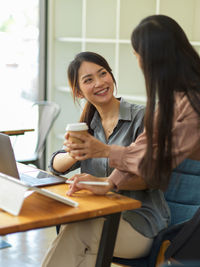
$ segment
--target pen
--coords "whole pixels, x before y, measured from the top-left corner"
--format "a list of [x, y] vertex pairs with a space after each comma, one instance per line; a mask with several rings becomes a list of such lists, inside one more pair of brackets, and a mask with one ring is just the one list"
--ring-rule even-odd
[[[80, 181], [79, 183], [90, 185], [96, 185], [105, 186], [110, 184], [107, 182], [103, 182], [89, 181]], [[71, 180], [68, 180], [64, 183], [72, 184], [75, 182]]]

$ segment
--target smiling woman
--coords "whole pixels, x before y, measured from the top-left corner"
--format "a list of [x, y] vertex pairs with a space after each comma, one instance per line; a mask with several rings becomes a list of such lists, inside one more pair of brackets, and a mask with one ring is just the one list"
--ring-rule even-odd
[[[114, 96], [114, 90], [116, 83], [111, 69], [106, 60], [101, 55], [91, 52], [83, 52], [76, 55], [73, 61], [69, 64], [68, 71], [68, 78], [75, 102], [84, 98], [86, 102], [82, 113], [80, 119], [81, 122], [86, 122], [89, 128], [88, 132], [102, 142], [94, 144], [91, 139], [88, 142], [88, 146], [93, 146], [93, 151], [97, 146], [103, 148], [103, 143], [109, 144], [116, 143], [127, 146], [130, 142], [136, 138], [143, 128], [143, 123], [144, 107], [139, 105], [126, 103], [123, 99], [119, 99]], [[108, 166], [107, 160], [94, 159], [90, 159], [90, 161], [83, 161], [79, 162], [68, 155], [67, 148], [53, 154], [51, 162], [51, 171], [64, 174], [81, 166], [81, 171], [93, 174], [99, 176], [105, 176], [112, 171]], [[68, 141], [68, 136], [66, 133], [65, 145]]]
[[[90, 125], [92, 119], [95, 111], [97, 109], [100, 115], [102, 123], [107, 139], [112, 132], [118, 120], [119, 107], [120, 101], [114, 97], [114, 88], [116, 84], [112, 71], [106, 60], [101, 56], [95, 53], [89, 52], [85, 52], [78, 54], [75, 58], [70, 64], [68, 68], [68, 77], [69, 83], [72, 89], [74, 101], [78, 101], [79, 99], [84, 98], [86, 102], [80, 121], [86, 122], [89, 126], [89, 132], [92, 132]], [[110, 133], [107, 132], [106, 128], [110, 128]], [[113, 121], [115, 121], [115, 125], [113, 125]]]

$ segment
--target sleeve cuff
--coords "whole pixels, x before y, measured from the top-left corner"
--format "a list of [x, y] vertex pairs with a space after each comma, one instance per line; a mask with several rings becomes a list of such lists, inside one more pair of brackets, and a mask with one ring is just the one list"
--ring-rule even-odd
[[51, 157], [50, 162], [48, 167], [51, 172], [56, 175], [63, 175], [66, 173], [57, 172], [53, 167], [53, 162], [56, 155], [60, 153], [66, 153], [66, 151], [64, 150], [60, 150], [55, 152], [54, 152]]
[[123, 155], [125, 150], [125, 147], [115, 145], [111, 145], [111, 149], [109, 155], [109, 163], [110, 167], [115, 168], [121, 169], [120, 168], [122, 164]]
[[117, 191], [118, 191], [121, 184], [122, 184], [131, 177], [133, 176], [130, 173], [117, 170], [116, 168], [111, 174], [109, 177], [109, 181], [110, 179], [114, 185], [114, 190]]

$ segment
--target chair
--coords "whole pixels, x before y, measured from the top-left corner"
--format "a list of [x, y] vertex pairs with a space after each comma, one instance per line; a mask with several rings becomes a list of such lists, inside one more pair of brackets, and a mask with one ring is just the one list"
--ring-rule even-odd
[[144, 267], [155, 267], [156, 265], [157, 257], [160, 250], [160, 246], [165, 238], [170, 232], [174, 232], [175, 228], [179, 229], [181, 223], [187, 221], [192, 218], [192, 217], [200, 206], [200, 196], [199, 192], [200, 184], [200, 161], [185, 159], [179, 166], [173, 170], [168, 188], [165, 194], [165, 198], [170, 208], [171, 214], [171, 223], [167, 229], [162, 230], [154, 240], [150, 253], [147, 257], [136, 259], [125, 259], [113, 257], [113, 262], [116, 264], [121, 264], [118, 266]]
[[200, 260], [199, 248], [200, 238], [200, 208], [199, 208], [191, 219], [181, 224], [179, 224], [178, 223], [179, 227], [173, 231], [172, 231], [165, 237], [164, 241], [169, 243], [163, 255], [163, 261], [171, 263], [174, 261], [176, 261], [181, 264], [182, 264], [188, 261], [192, 261], [199, 262]]
[[[36, 166], [41, 169], [44, 169], [44, 164], [42, 161], [42, 156], [45, 148], [47, 137], [55, 121], [59, 114], [61, 109], [60, 109], [59, 105], [53, 102], [45, 101], [38, 101], [33, 104], [32, 108], [35, 109], [35, 113], [37, 114], [37, 123], [34, 135], [35, 135], [36, 140], [35, 141], [35, 146], [34, 151], [33, 151], [29, 153], [29, 151], [26, 147], [26, 152], [21, 155], [17, 152], [16, 147], [14, 146], [16, 161], [21, 163], [28, 164], [32, 164]], [[21, 142], [24, 142], [24, 137], [26, 136], [21, 136]], [[17, 151], [20, 152], [20, 149]], [[22, 147], [23, 143], [21, 143]]]

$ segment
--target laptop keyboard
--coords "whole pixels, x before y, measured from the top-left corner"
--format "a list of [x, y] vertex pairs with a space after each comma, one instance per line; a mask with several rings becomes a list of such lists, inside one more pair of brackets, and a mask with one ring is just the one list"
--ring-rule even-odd
[[[38, 183], [39, 182], [40, 184], [42, 182], [40, 179], [40, 182], [39, 181], [35, 178], [29, 176], [25, 174], [20, 174], [20, 179], [24, 182], [30, 185], [37, 185]], [[45, 181], [44, 182], [45, 184]]]
[[64, 183], [66, 179], [59, 177], [46, 177], [42, 179], [42, 177], [38, 179], [39, 178], [31, 177], [30, 175], [23, 173], [20, 174], [20, 179], [24, 182], [29, 185], [36, 186], [48, 185], [56, 183]]

